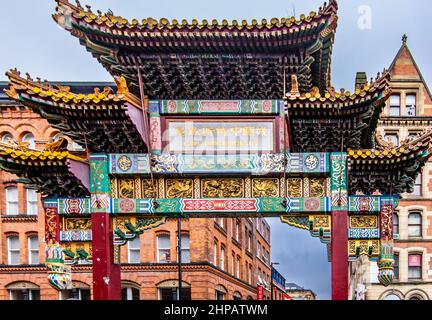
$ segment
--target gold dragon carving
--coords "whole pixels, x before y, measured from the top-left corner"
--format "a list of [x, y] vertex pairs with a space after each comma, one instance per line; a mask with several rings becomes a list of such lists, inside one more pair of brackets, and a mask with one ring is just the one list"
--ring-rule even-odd
[[77, 219], [73, 218], [75, 219], [66, 219], [65, 223], [66, 225], [66, 230], [88, 230], [92, 228], [91, 219]]
[[377, 217], [375, 216], [351, 216], [350, 219], [350, 227], [353, 228], [376, 228], [378, 225]]
[[243, 180], [240, 178], [227, 178], [223, 179], [202, 179], [202, 194], [203, 198], [220, 198], [225, 197], [223, 198], [234, 197], [244, 197], [244, 189]]
[[300, 178], [288, 178], [287, 181], [287, 196], [290, 197], [301, 197], [303, 196], [302, 187], [302, 179]]
[[166, 193], [166, 197], [169, 198], [192, 198], [193, 196], [193, 180], [191, 179], [167, 179], [166, 184], [167, 184]]
[[119, 198], [134, 198], [134, 179], [120, 179], [118, 180], [119, 184], [118, 192], [119, 194]]
[[326, 180], [321, 178], [311, 178], [310, 181], [310, 196], [313, 197], [324, 197], [325, 195], [326, 184]]
[[253, 188], [253, 197], [279, 197], [279, 180], [276, 178], [265, 179], [263, 178], [257, 178], [259, 179], [254, 179], [252, 180]]

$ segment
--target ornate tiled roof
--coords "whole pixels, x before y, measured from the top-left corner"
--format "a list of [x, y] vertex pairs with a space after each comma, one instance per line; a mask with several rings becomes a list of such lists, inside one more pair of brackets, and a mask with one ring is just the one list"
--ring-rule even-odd
[[353, 92], [343, 89], [337, 92], [331, 88], [322, 95], [317, 88], [307, 93], [301, 93], [296, 90], [288, 92], [286, 95], [286, 104], [291, 108], [312, 108], [316, 105], [324, 105], [324, 108], [333, 108], [346, 107], [363, 103], [370, 101], [376, 98], [377, 100], [373, 102], [375, 106], [385, 102], [391, 93], [391, 90], [389, 85], [390, 75], [388, 71], [384, 70], [382, 73], [378, 73], [376, 79], [371, 79], [370, 83], [364, 85], [357, 89]]
[[279, 99], [283, 94], [283, 68], [298, 75], [301, 92], [307, 92], [315, 85], [323, 92], [330, 85], [330, 71], [332, 47], [337, 25], [337, 2], [332, 0], [317, 12], [311, 12], [309, 16], [301, 15], [299, 19], [286, 18], [247, 22], [246, 20], [229, 22], [224, 19], [221, 24], [215, 20], [198, 22], [195, 18], [192, 22], [174, 20], [147, 18], [140, 22], [136, 19], [129, 21], [110, 12], [104, 14], [92, 12], [90, 8], [85, 9], [78, 3], [74, 5], [65, 0], [57, 0], [56, 13], [52, 16], [58, 24], [80, 40], [81, 44], [113, 75], [124, 75], [129, 82], [129, 89], [139, 97], [137, 69], [141, 69], [145, 93], [151, 98], [158, 99], [241, 99], [245, 98], [262, 99]]
[[[139, 37], [139, 33], [160, 31], [159, 32], [168, 32], [208, 32], [215, 33], [231, 31], [244, 32], [273, 31], [286, 31], [285, 35], [295, 33], [301, 33], [327, 21], [329, 17], [336, 15], [337, 9], [337, 5], [336, 1], [332, 0], [317, 12], [312, 11], [308, 16], [302, 14], [297, 20], [295, 17], [283, 18], [272, 18], [269, 22], [265, 19], [258, 21], [254, 18], [250, 23], [245, 20], [240, 21], [234, 20], [230, 22], [224, 18], [220, 23], [215, 18], [210, 21], [205, 19], [200, 22], [194, 18], [190, 23], [184, 18], [180, 23], [176, 18], [170, 22], [167, 18], [162, 18], [158, 20], [150, 17], [141, 20], [141, 22], [136, 19], [129, 20], [123, 17], [114, 15], [112, 12], [104, 13], [98, 12], [94, 13], [88, 5], [86, 10], [77, 1], [77, 5], [73, 5], [66, 0], [56, 0], [58, 4], [56, 12], [53, 16], [54, 20], [59, 24], [63, 23], [62, 19], [68, 14], [72, 15], [73, 19], [84, 26], [113, 36], [118, 36]], [[228, 36], [221, 34], [222, 39]], [[234, 36], [245, 36], [242, 33]], [[161, 33], [161, 37], [167, 36]]]
[[21, 77], [20, 73], [15, 69], [5, 73], [9, 78], [9, 89], [5, 89], [6, 95], [20, 102], [48, 120], [51, 125], [82, 146], [86, 146], [92, 152], [143, 152], [147, 151], [142, 126], [142, 111], [139, 100], [128, 91], [125, 78], [121, 77], [116, 78], [117, 88], [117, 93], [112, 92], [111, 88], [107, 87], [101, 90], [96, 88], [92, 94], [72, 93], [69, 87], [60, 85], [51, 85], [48, 81], [34, 80], [27, 73], [26, 78]]
[[12, 69], [6, 73], [9, 79], [9, 89], [5, 90], [9, 97], [19, 100], [20, 96], [37, 101], [42, 101], [64, 107], [73, 108], [74, 106], [77, 108], [89, 108], [98, 106], [100, 107], [105, 106], [113, 108], [116, 105], [123, 107], [126, 100], [125, 95], [113, 93], [111, 88], [107, 87], [101, 90], [96, 88], [94, 93], [86, 94], [70, 92], [70, 87], [58, 85], [53, 86], [48, 81], [33, 80], [27, 73], [26, 78], [23, 78], [18, 70]]
[[45, 165], [51, 166], [52, 165], [58, 165], [60, 164], [65, 165], [67, 159], [73, 160], [81, 162], [86, 163], [88, 162], [86, 158], [82, 157], [72, 154], [67, 151], [43, 151], [31, 149], [23, 147], [19, 147], [8, 144], [0, 143], [0, 155], [9, 156], [11, 161], [20, 162], [24, 162], [30, 166], [34, 165], [38, 166]]

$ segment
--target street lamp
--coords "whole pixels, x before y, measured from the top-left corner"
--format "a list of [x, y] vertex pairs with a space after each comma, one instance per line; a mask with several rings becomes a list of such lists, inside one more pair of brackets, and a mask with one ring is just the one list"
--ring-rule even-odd
[[270, 284], [271, 290], [271, 300], [273, 300], [273, 293], [274, 289], [273, 280], [273, 269], [274, 271], [273, 265], [279, 265], [279, 263], [277, 262], [272, 262], [270, 263], [271, 267], [271, 286]]

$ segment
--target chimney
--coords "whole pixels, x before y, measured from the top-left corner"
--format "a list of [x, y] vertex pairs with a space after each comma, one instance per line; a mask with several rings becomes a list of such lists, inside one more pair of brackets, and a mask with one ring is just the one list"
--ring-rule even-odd
[[367, 78], [366, 72], [357, 72], [355, 82], [355, 89], [360, 89], [360, 88], [368, 83]]

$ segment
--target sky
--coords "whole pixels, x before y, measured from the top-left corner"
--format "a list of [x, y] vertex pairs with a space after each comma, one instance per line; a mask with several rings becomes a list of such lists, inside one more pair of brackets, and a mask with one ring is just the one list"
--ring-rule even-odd
[[[339, 0], [339, 18], [332, 58], [332, 82], [335, 88], [353, 89], [356, 72], [361, 71], [367, 72], [369, 77], [375, 76], [377, 72], [389, 67], [401, 44], [402, 35], [406, 33], [408, 37], [408, 45], [427, 83], [432, 84], [432, 69], [429, 64], [432, 44], [429, 37], [432, 33], [432, 24], [422, 22], [429, 22], [432, 5], [430, 1], [420, 0]], [[53, 81], [112, 81], [111, 77], [83, 47], [79, 45], [78, 40], [57, 25], [51, 17], [55, 7], [55, 0], [16, 0], [2, 2], [0, 13], [0, 30], [2, 30], [2, 43], [0, 51], [0, 81], [6, 81], [4, 73], [15, 66], [24, 73], [29, 72], [34, 78], [39, 77]], [[100, 10], [105, 13], [109, 8], [116, 14], [131, 19], [153, 18], [213, 20], [234, 19], [240, 20], [256, 18], [289, 17], [318, 10], [325, 0], [160, 0], [156, 1], [144, 0], [81, 0], [82, 5], [88, 4], [92, 5], [93, 11]], [[281, 264], [276, 267], [286, 278], [288, 282], [294, 282], [301, 286], [314, 290], [319, 299], [330, 299], [331, 291], [330, 266], [327, 260], [326, 247], [306, 231], [295, 229], [275, 219], [268, 219], [272, 229], [272, 240], [271, 259]]]

